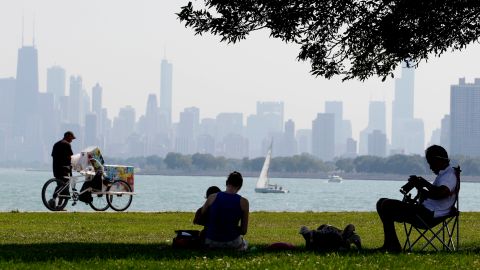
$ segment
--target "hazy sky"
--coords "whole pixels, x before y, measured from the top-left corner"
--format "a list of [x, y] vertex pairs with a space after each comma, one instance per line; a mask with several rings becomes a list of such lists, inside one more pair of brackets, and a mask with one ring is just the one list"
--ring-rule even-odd
[[[0, 77], [15, 77], [17, 52], [21, 45], [22, 13], [25, 19], [25, 44], [31, 44], [33, 23], [35, 17], [35, 41], [39, 54], [40, 91], [46, 90], [46, 68], [56, 64], [65, 68], [68, 75], [81, 75], [88, 93], [97, 81], [104, 87], [104, 106], [108, 108], [109, 117], [116, 116], [120, 107], [131, 104], [137, 111], [137, 116], [144, 114], [148, 93], [159, 94], [160, 80], [160, 61], [165, 56], [173, 65], [173, 118], [177, 122], [179, 112], [185, 107], [196, 106], [200, 108], [201, 118], [214, 117], [220, 112], [243, 112], [245, 117], [255, 112], [256, 101], [285, 101], [285, 120], [292, 118], [296, 123], [296, 128], [310, 128], [316, 113], [324, 111], [324, 101], [341, 100], [344, 105], [344, 118], [352, 120], [354, 138], [358, 138], [359, 131], [366, 127], [368, 116], [368, 101], [373, 100], [386, 100], [388, 133], [390, 133], [391, 109], [394, 82], [390, 79], [382, 83], [380, 78], [373, 78], [365, 82], [353, 81], [342, 83], [340, 77], [330, 80], [309, 75], [309, 63], [295, 61], [300, 47], [269, 38], [267, 31], [257, 32], [238, 44], [219, 43], [220, 38], [211, 35], [194, 36], [193, 31], [180, 24], [175, 14], [189, 0], [85, 0], [81, 1], [65, 0], [0, 0]], [[445, 54], [440, 58], [433, 58], [416, 70], [415, 93], [415, 116], [424, 119], [426, 130], [426, 142], [430, 140], [431, 131], [440, 126], [440, 120], [449, 110], [449, 91], [451, 84], [458, 84], [458, 77], [466, 77], [467, 82], [472, 82], [474, 77], [480, 77], [480, 70], [477, 64], [480, 58], [480, 45], [472, 44], [465, 51]]]

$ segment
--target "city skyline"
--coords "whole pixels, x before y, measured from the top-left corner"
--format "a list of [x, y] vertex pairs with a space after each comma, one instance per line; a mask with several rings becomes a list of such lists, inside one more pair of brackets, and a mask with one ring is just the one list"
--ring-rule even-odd
[[[117, 116], [120, 109], [130, 104], [136, 111], [137, 118], [146, 112], [146, 100], [149, 94], [158, 94], [160, 90], [160, 72], [161, 60], [165, 58], [174, 64], [172, 119], [177, 122], [183, 108], [195, 106], [200, 108], [200, 118], [211, 118], [223, 112], [242, 112], [245, 123], [247, 115], [254, 114], [256, 101], [282, 101], [285, 105], [285, 119], [294, 119], [297, 130], [309, 128], [316, 115], [325, 111], [325, 101], [343, 101], [344, 118], [352, 121], [352, 136], [358, 141], [360, 132], [368, 125], [368, 101], [385, 101], [387, 112], [387, 131], [391, 129], [391, 114], [394, 91], [394, 80], [390, 79], [382, 83], [379, 78], [373, 78], [363, 83], [355, 81], [341, 83], [339, 78], [327, 80], [310, 76], [308, 63], [297, 62], [295, 58], [299, 47], [268, 38], [267, 32], [258, 32], [239, 44], [227, 45], [219, 42], [218, 38], [210, 36], [199, 37], [179, 23], [174, 14], [187, 1], [139, 1], [134, 4], [121, 1], [83, 2], [71, 9], [63, 1], [6, 1], [5, 8], [0, 11], [1, 28], [5, 41], [0, 46], [0, 77], [15, 77], [16, 53], [21, 44], [22, 24], [22, 13], [25, 19], [24, 43], [28, 46], [33, 38], [33, 17], [35, 17], [35, 42], [39, 52], [39, 83], [41, 93], [46, 91], [46, 69], [56, 65], [65, 68], [68, 78], [72, 75], [81, 75], [85, 89], [89, 91], [98, 82], [103, 88], [105, 105], [110, 119]], [[472, 67], [480, 52], [478, 44], [472, 44], [464, 52], [448, 53], [421, 65], [416, 71], [414, 117], [423, 119], [425, 124], [425, 141], [429, 141], [432, 130], [440, 127], [440, 121], [449, 110], [449, 88], [461, 77], [466, 77], [467, 82], [479, 76]], [[435, 99], [438, 108], [429, 107], [431, 99]], [[117, 12], [108, 12], [114, 6]], [[386, 134], [391, 142], [391, 133]]]

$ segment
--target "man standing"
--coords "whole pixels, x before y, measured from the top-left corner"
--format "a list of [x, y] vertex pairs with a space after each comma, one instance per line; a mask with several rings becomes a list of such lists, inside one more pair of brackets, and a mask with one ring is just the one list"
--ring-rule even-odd
[[66, 131], [64, 135], [63, 139], [55, 143], [53, 147], [51, 155], [53, 159], [53, 173], [55, 178], [66, 181], [66, 176], [71, 176], [71, 157], [73, 153], [71, 146], [71, 142], [75, 139], [75, 137], [72, 131]]

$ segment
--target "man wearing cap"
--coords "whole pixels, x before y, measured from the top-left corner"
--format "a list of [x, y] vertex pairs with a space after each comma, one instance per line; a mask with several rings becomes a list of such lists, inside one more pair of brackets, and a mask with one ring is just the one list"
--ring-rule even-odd
[[422, 194], [423, 201], [419, 204], [413, 204], [393, 199], [381, 198], [376, 205], [378, 214], [383, 224], [384, 234], [384, 244], [380, 249], [382, 250], [396, 252], [401, 251], [401, 247], [394, 226], [394, 222], [411, 222], [417, 214], [425, 220], [429, 220], [447, 215], [455, 202], [456, 196], [455, 192], [457, 181], [454, 169], [450, 166], [450, 162], [447, 152], [443, 147], [436, 145], [432, 145], [426, 149], [425, 154], [426, 159], [432, 171], [436, 176], [432, 184], [421, 177], [411, 176], [409, 180]]
[[71, 176], [71, 157], [73, 153], [71, 146], [71, 142], [75, 139], [74, 133], [71, 131], [66, 131], [64, 135], [63, 139], [55, 143], [53, 147], [51, 155], [53, 159], [53, 173], [55, 178], [67, 181], [66, 180], [65, 176]]

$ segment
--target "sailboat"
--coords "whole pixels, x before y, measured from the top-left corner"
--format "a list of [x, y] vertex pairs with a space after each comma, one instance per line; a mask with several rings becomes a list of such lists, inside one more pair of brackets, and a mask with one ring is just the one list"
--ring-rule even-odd
[[288, 193], [289, 191], [285, 189], [284, 190], [282, 186], [275, 184], [271, 184], [269, 183], [268, 172], [271, 159], [272, 147], [272, 143], [271, 143], [266, 157], [259, 177], [256, 184], [255, 191], [255, 192], [262, 193]]

